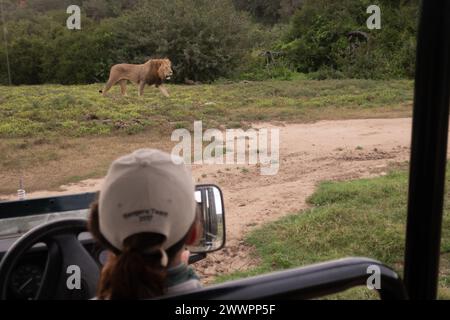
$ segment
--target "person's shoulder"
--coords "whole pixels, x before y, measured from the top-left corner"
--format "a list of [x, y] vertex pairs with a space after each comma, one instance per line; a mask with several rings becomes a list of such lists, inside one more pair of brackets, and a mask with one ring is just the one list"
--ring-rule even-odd
[[168, 294], [173, 294], [180, 293], [197, 289], [202, 288], [201, 282], [200, 282], [199, 278], [195, 272], [191, 267], [184, 264], [181, 264], [173, 268], [170, 268], [167, 273], [167, 288]]
[[174, 294], [189, 292], [197, 289], [201, 289], [203, 287], [198, 279], [192, 279], [173, 286], [167, 288], [167, 293], [171, 295]]

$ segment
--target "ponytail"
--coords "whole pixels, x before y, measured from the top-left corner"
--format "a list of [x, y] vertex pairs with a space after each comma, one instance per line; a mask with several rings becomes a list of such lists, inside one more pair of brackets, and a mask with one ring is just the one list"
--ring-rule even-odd
[[[147, 299], [157, 297], [163, 295], [166, 289], [166, 268], [160, 265], [163, 257], [161, 252], [148, 253], [144, 253], [146, 249], [163, 243], [165, 239], [164, 235], [153, 233], [141, 233], [130, 236], [123, 243], [123, 251], [119, 250], [110, 244], [102, 235], [99, 228], [99, 214], [98, 203], [94, 203], [91, 208], [89, 223], [89, 230], [94, 237], [102, 246], [111, 251], [108, 258], [102, 270], [97, 290], [97, 298], [114, 300], [123, 299]], [[167, 254], [170, 260], [175, 254], [181, 250], [186, 240], [186, 236], [182, 240], [167, 250]]]
[[161, 258], [156, 255], [145, 257], [140, 253], [135, 251], [128, 250], [117, 256], [113, 254], [105, 265], [100, 278], [100, 282], [98, 288], [98, 298], [115, 300], [122, 299], [141, 299], [157, 297], [164, 294], [165, 288], [166, 273], [159, 264]]

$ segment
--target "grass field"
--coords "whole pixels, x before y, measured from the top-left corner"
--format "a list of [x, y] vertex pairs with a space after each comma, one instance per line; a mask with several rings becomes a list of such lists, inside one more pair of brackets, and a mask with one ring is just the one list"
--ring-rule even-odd
[[[350, 256], [362, 256], [374, 258], [392, 267], [401, 274], [403, 266], [407, 196], [407, 178], [406, 169], [394, 171], [383, 177], [342, 182], [323, 182], [309, 200], [312, 208], [300, 214], [292, 215], [253, 231], [246, 239], [247, 244], [254, 246], [261, 263], [259, 267], [244, 273], [237, 273], [219, 278], [217, 282], [284, 269]], [[440, 281], [439, 297], [450, 299], [450, 192], [447, 190], [445, 212], [442, 234]], [[358, 288], [330, 297], [358, 299], [375, 298], [374, 293], [362, 288]], [[450, 181], [450, 175], [447, 175], [447, 186]]]
[[194, 120], [203, 120], [205, 128], [236, 127], [245, 127], [249, 122], [281, 120], [285, 121], [306, 122], [324, 119], [334, 119], [401, 116], [410, 114], [412, 98], [413, 81], [332, 80], [326, 81], [295, 80], [297, 81], [274, 81], [235, 83], [192, 86], [183, 86], [169, 85], [170, 99], [164, 98], [156, 88], [147, 88], [144, 98], [137, 97], [134, 86], [129, 86], [129, 96], [124, 98], [119, 95], [119, 88], [115, 86], [108, 97], [102, 97], [98, 92], [102, 85], [61, 86], [57, 85], [6, 87], [0, 85], [0, 138], [76, 137], [123, 134], [133, 134], [149, 130], [165, 134], [176, 128], [191, 128]]
[[146, 88], [145, 97], [137, 97], [136, 88], [129, 86], [129, 97], [120, 97], [119, 87], [114, 87], [107, 98], [97, 93], [103, 84], [71, 86], [51, 85], [6, 87], [0, 85], [0, 171], [4, 173], [0, 178], [0, 194], [15, 193], [20, 177], [25, 176], [28, 191], [55, 189], [64, 184], [103, 176], [109, 163], [115, 158], [135, 148], [150, 147], [164, 148], [164, 143], [170, 142], [170, 134], [175, 127], [191, 129], [195, 120], [203, 120], [203, 128], [247, 128], [252, 122], [269, 121], [308, 122], [329, 119], [370, 118], [388, 118], [410, 116], [413, 93], [413, 82], [408, 80], [390, 81], [355, 80], [328, 80], [324, 81], [295, 80], [291, 81], [276, 81], [225, 83], [190, 86], [167, 85], [172, 97], [166, 99], [156, 88]]

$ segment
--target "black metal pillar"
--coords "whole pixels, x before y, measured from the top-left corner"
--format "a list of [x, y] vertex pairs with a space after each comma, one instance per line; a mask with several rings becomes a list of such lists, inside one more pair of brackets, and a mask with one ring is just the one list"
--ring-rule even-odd
[[449, 111], [450, 73], [450, 1], [446, 0], [422, 1], [421, 19], [419, 28], [413, 120], [407, 225], [404, 278], [410, 299], [435, 299], [437, 294], [443, 202], [446, 163]]

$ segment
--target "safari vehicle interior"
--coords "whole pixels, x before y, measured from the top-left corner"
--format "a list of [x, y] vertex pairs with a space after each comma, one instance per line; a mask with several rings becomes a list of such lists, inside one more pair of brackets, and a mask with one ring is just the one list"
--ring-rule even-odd
[[[2, 203], [1, 212], [5, 218], [6, 223], [11, 219], [11, 225], [10, 234], [3, 232], [0, 242], [0, 256], [2, 260], [0, 269], [1, 299], [16, 299], [23, 300], [46, 299], [89, 299], [94, 297], [99, 275], [99, 270], [106, 260], [106, 250], [98, 246], [87, 231], [87, 220], [79, 217], [87, 216], [90, 206], [97, 198], [96, 192], [66, 196]], [[223, 197], [220, 189], [213, 185], [197, 185], [195, 195], [202, 224], [202, 235], [196, 245], [188, 248], [191, 253], [189, 263], [194, 263], [205, 258], [207, 253], [219, 250], [225, 245], [225, 226]], [[71, 290], [66, 286], [67, 277], [66, 270], [75, 265], [81, 269], [81, 290]], [[17, 228], [18, 224], [28, 230], [32, 224], [37, 225], [18, 239], [17, 234], [22, 234]], [[46, 220], [50, 222], [41, 223]]]
[[[404, 272], [403, 279], [387, 265], [369, 258], [347, 258], [230, 282], [167, 298], [176, 299], [301, 299], [316, 298], [366, 284], [368, 266], [374, 265], [379, 267], [381, 274], [381, 287], [378, 291], [381, 299], [435, 299], [437, 291], [444, 185], [448, 132], [450, 80], [450, 6], [448, 1], [423, 1], [418, 40], [410, 170], [408, 210]], [[0, 203], [0, 215], [2, 219], [23, 218], [26, 225], [34, 222], [37, 226], [18, 238], [5, 236], [0, 239], [0, 299], [89, 299], [95, 295], [95, 288], [102, 262], [102, 248], [97, 247], [86, 232], [86, 221], [80, 218], [79, 212], [87, 213], [89, 206], [95, 198], [96, 194], [81, 194], [68, 196]], [[225, 213], [221, 191], [217, 186], [205, 185], [197, 187], [197, 200], [202, 211], [204, 231], [203, 238], [197, 247], [191, 247], [191, 263], [203, 259], [207, 253], [221, 249], [225, 242]], [[65, 290], [66, 268], [71, 265], [78, 265], [82, 270], [82, 290], [71, 291]], [[16, 228], [12, 233], [21, 233]]]

